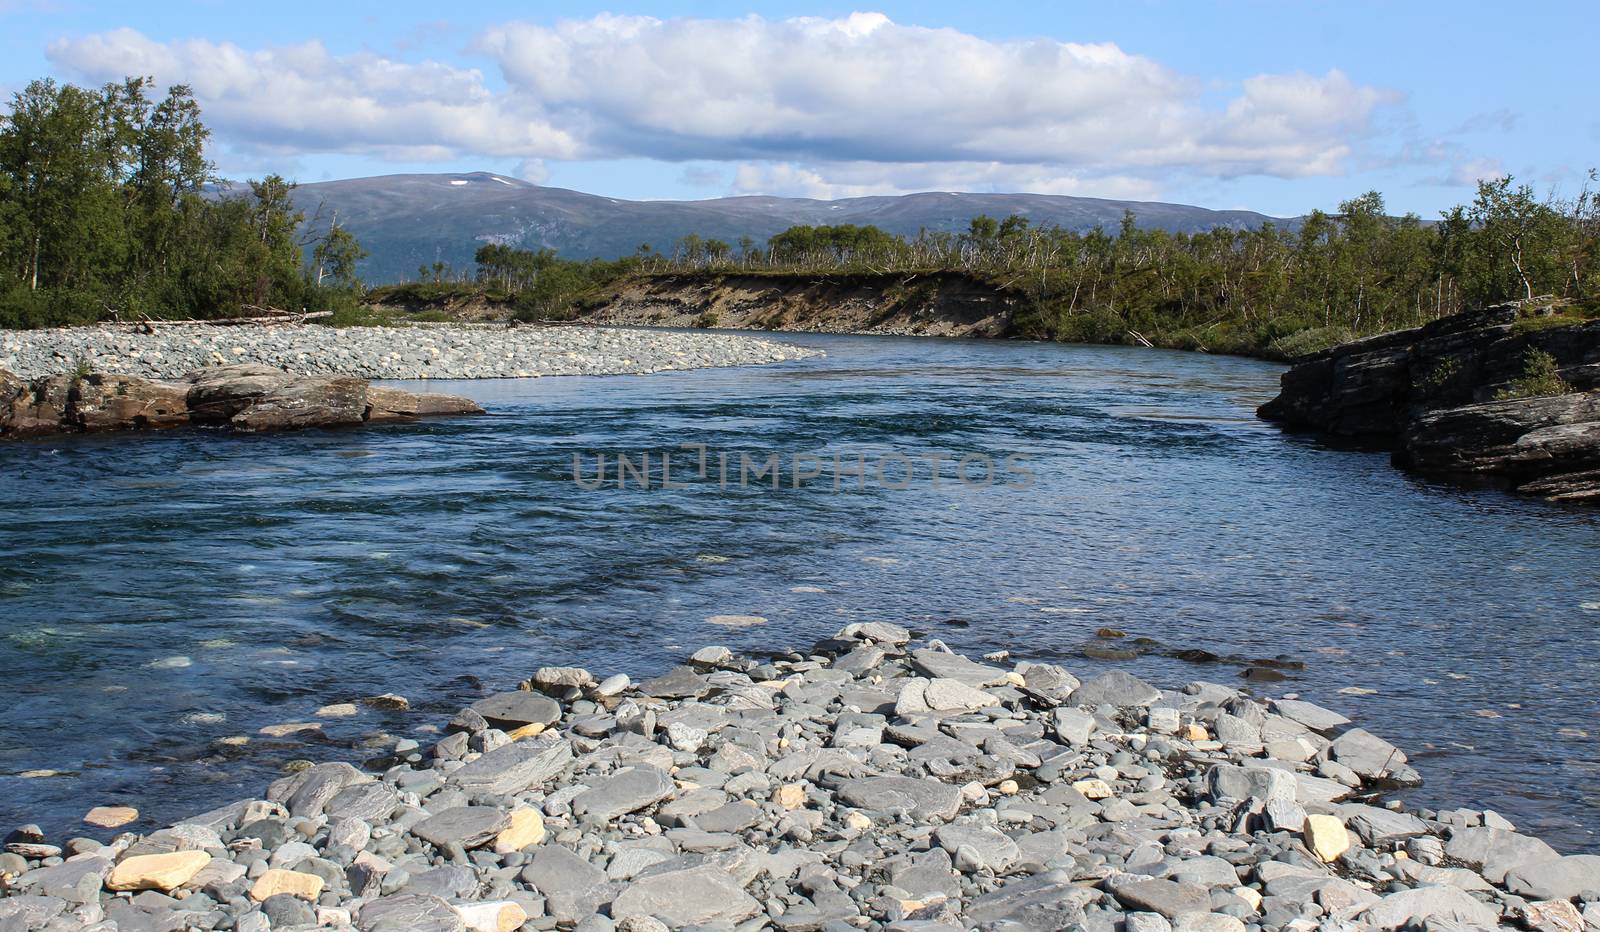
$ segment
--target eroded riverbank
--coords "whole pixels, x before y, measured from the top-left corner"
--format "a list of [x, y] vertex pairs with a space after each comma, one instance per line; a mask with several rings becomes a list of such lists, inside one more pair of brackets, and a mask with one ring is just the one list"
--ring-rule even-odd
[[1336, 711], [1288, 697], [1262, 703], [1230, 685], [1200, 681], [1167, 691], [1118, 670], [1081, 680], [1060, 665], [1010, 661], [1002, 652], [974, 662], [891, 623], [854, 623], [805, 652], [749, 660], [721, 646], [697, 650], [685, 665], [640, 683], [569, 667], [539, 668], [521, 690], [490, 695], [455, 714], [431, 747], [404, 740], [370, 762], [370, 773], [339, 762], [306, 766], [254, 795], [155, 832], [99, 842], [14, 833], [0, 862], [0, 918], [31, 929], [352, 927], [371, 932], [485, 929], [854, 929], [941, 932], [969, 929], [1206, 930], [1435, 927], [1576, 929], [1600, 916], [1600, 857], [1564, 856], [1492, 812], [1464, 809], [1406, 811], [1380, 802], [1374, 791], [1418, 779], [1404, 752]]

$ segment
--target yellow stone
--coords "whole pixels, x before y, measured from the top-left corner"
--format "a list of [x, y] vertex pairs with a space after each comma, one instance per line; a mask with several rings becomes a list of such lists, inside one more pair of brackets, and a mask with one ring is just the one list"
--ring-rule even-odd
[[1072, 788], [1091, 800], [1097, 800], [1109, 798], [1114, 795], [1113, 790], [1105, 781], [1098, 779], [1087, 779], [1071, 783]]
[[465, 904], [459, 904], [454, 907], [469, 932], [513, 932], [521, 927], [527, 920], [527, 914], [519, 905], [510, 901], [491, 901]]
[[350, 717], [360, 714], [356, 704], [347, 702], [327, 705], [320, 708], [314, 714], [319, 717], [328, 717], [337, 718]]
[[1243, 886], [1233, 888], [1232, 893], [1249, 904], [1253, 910], [1259, 911], [1263, 898], [1260, 892], [1252, 888]]
[[129, 824], [138, 818], [139, 812], [136, 808], [125, 806], [97, 806], [88, 811], [83, 818], [84, 823], [105, 828], [114, 828]]
[[540, 735], [548, 727], [544, 724], [535, 722], [519, 727], [508, 733], [508, 737], [513, 741], [519, 740]]
[[106, 888], [113, 891], [125, 891], [152, 889], [168, 892], [189, 881], [210, 862], [212, 856], [203, 851], [188, 850], [168, 853], [132, 856], [125, 858], [115, 866], [105, 881]]
[[1000, 782], [996, 787], [997, 791], [1003, 795], [1016, 795], [1020, 790], [1019, 784], [1016, 781], [1007, 779]]
[[1018, 687], [1024, 686], [1026, 682], [1025, 678], [1020, 674], [1014, 671], [1007, 671], [1006, 676], [1007, 684]]
[[511, 824], [497, 835], [494, 844], [495, 853], [506, 854], [522, 850], [527, 847], [541, 843], [546, 838], [546, 829], [542, 816], [538, 810], [528, 807], [523, 807], [514, 810], [511, 814]]
[[849, 828], [856, 831], [864, 831], [872, 826], [872, 822], [869, 817], [858, 811], [851, 811], [844, 818], [845, 825]]
[[1191, 723], [1186, 728], [1184, 734], [1185, 739], [1189, 741], [1202, 741], [1209, 740], [1210, 736], [1205, 727], [1197, 723]]
[[806, 800], [805, 783], [790, 783], [779, 786], [774, 792], [772, 800], [786, 810], [792, 810], [804, 807]]
[[313, 902], [321, 895], [324, 884], [323, 878], [317, 875], [284, 869], [269, 869], [261, 875], [249, 891], [250, 898], [257, 902], [263, 902], [272, 896], [283, 894], [287, 894]]
[[1350, 848], [1349, 835], [1343, 823], [1336, 817], [1328, 815], [1314, 814], [1307, 816], [1303, 830], [1304, 840], [1313, 853], [1324, 862], [1333, 862]]

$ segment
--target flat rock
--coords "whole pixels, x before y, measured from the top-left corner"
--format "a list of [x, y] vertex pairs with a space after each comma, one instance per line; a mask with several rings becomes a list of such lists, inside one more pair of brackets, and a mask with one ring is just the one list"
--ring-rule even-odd
[[1315, 731], [1329, 732], [1351, 723], [1349, 718], [1341, 714], [1304, 700], [1277, 699], [1272, 701], [1272, 708], [1277, 714], [1303, 725]]
[[1387, 895], [1360, 915], [1360, 920], [1382, 929], [1394, 929], [1439, 920], [1484, 929], [1499, 928], [1499, 913], [1462, 890], [1449, 886], [1424, 886]]
[[959, 810], [962, 800], [959, 788], [937, 780], [906, 777], [881, 776], [841, 781], [836, 788], [839, 799], [850, 805], [872, 811], [909, 810], [914, 819], [951, 820]]
[[1445, 846], [1446, 856], [1479, 869], [1483, 876], [1492, 883], [1502, 884], [1509, 871], [1557, 860], [1561, 855], [1540, 839], [1501, 829], [1487, 828], [1456, 829]]
[[[964, 911], [966, 922], [963, 927], [984, 926], [1013, 918], [1023, 923], [1025, 929], [1062, 929], [1081, 924], [1085, 905], [1099, 898], [1099, 892], [1072, 883], [1069, 872], [1057, 870], [1010, 882], [992, 891], [975, 897]], [[1076, 922], [1069, 920], [1075, 914]]]
[[1333, 759], [1368, 779], [1376, 779], [1387, 775], [1408, 761], [1406, 756], [1395, 746], [1363, 729], [1355, 728], [1344, 732], [1333, 739], [1330, 748]]
[[1020, 857], [1021, 852], [1016, 842], [1004, 833], [992, 827], [968, 824], [951, 824], [942, 826], [935, 831], [932, 838], [944, 850], [954, 856], [964, 847], [977, 855], [982, 866], [996, 873], [1002, 873]]
[[561, 715], [561, 706], [556, 700], [538, 693], [526, 691], [514, 691], [486, 697], [472, 704], [470, 708], [478, 713], [494, 727], [509, 730], [532, 724], [548, 726], [559, 720]]
[[1151, 879], [1118, 884], [1113, 891], [1114, 897], [1129, 910], [1156, 912], [1171, 920], [1185, 913], [1210, 911], [1210, 898], [1208, 890], [1202, 886], [1163, 879]]
[[710, 923], [737, 923], [753, 916], [762, 909], [760, 904], [745, 892], [726, 870], [713, 863], [680, 870], [666, 871], [636, 880], [621, 891], [612, 903], [610, 912], [613, 919], [621, 920], [633, 916], [654, 917], [673, 929]]
[[975, 688], [1006, 683], [1008, 670], [974, 662], [960, 655], [931, 649], [918, 649], [911, 653], [912, 665], [920, 672], [931, 679], [950, 679]]
[[706, 694], [710, 688], [705, 678], [690, 667], [680, 666], [662, 675], [645, 681], [639, 685], [638, 690], [644, 696], [667, 699], [697, 698]]
[[445, 901], [439, 897], [415, 895], [393, 895], [370, 900], [360, 908], [357, 918], [357, 925], [364, 932], [465, 932], [466, 926], [460, 915]]
[[954, 679], [936, 678], [928, 682], [924, 691], [924, 702], [934, 711], [978, 709], [998, 705], [1001, 701], [992, 694]]
[[537, 737], [508, 744], [487, 753], [450, 774], [450, 783], [465, 790], [500, 795], [513, 795], [544, 784], [564, 770], [573, 757], [570, 742], [552, 734], [543, 734]]
[[671, 776], [656, 767], [643, 765], [622, 770], [574, 798], [572, 806], [574, 814], [581, 816], [587, 815], [606, 820], [645, 808], [671, 796], [676, 788]]
[[1090, 678], [1073, 691], [1068, 700], [1071, 705], [1091, 708], [1106, 704], [1118, 707], [1140, 707], [1152, 705], [1160, 698], [1160, 691], [1148, 683], [1121, 670], [1112, 670]]
[[411, 833], [439, 848], [445, 848], [453, 843], [469, 849], [486, 844], [512, 824], [509, 812], [490, 806], [476, 806], [468, 805], [446, 809], [412, 826]]
[[1600, 899], [1600, 855], [1572, 855], [1509, 869], [1505, 876], [1505, 886], [1511, 893], [1531, 899], [1547, 900], [1556, 899], [1565, 900], [1583, 896], [1589, 899]]
[[1217, 764], [1208, 771], [1205, 778], [1205, 792], [1212, 801], [1227, 799], [1239, 801], [1255, 798], [1265, 801], [1275, 799], [1296, 800], [1298, 785], [1293, 772], [1271, 767], [1258, 767]]
[[204, 851], [187, 850], [161, 854], [134, 855], [126, 857], [113, 868], [105, 882], [106, 888], [116, 891], [130, 891], [146, 889], [169, 891], [186, 883], [210, 862], [212, 856]]

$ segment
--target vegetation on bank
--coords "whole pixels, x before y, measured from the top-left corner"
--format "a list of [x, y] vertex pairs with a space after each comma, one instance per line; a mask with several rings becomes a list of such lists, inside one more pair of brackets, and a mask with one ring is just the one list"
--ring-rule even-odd
[[175, 85], [158, 100], [148, 79], [132, 78], [94, 90], [37, 80], [15, 95], [0, 121], [0, 327], [39, 327], [113, 320], [238, 317], [253, 308], [349, 311], [360, 304], [361, 290], [355, 267], [366, 254], [348, 231], [331, 222], [308, 222], [290, 201], [294, 185], [275, 175], [249, 183], [249, 196], [215, 197], [216, 174], [203, 153], [209, 135], [189, 88]]

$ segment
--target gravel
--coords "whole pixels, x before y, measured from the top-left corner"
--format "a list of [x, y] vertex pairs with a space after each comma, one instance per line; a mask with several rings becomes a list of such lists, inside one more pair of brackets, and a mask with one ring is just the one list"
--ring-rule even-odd
[[259, 363], [302, 375], [347, 375], [375, 379], [468, 379], [574, 375], [640, 374], [671, 370], [763, 364], [819, 356], [818, 351], [742, 335], [600, 328], [487, 325], [432, 325], [334, 328], [315, 325], [253, 326], [156, 325], [152, 334], [137, 326], [113, 325], [45, 330], [0, 332], [0, 367], [26, 379], [74, 371], [84, 364], [99, 372], [171, 380], [198, 369], [235, 363]]
[[[31, 824], [13, 830], [0, 857], [0, 929], [340, 929], [364, 930], [573, 929], [594, 932], [660, 932], [667, 929], [994, 932], [1071, 928], [1099, 932], [1244, 932], [1511, 926], [1572, 932], [1600, 917], [1600, 857], [1561, 855], [1488, 810], [1404, 810], [1374, 795], [1404, 773], [1395, 759], [1360, 787], [1315, 777], [1353, 744], [1343, 716], [1306, 702], [1267, 704], [1229, 686], [1199, 681], [1165, 691], [1122, 672], [1062, 696], [1067, 670], [1023, 661], [1012, 668], [969, 662], [935, 642], [915, 651], [903, 627], [852, 624], [811, 649], [757, 661], [708, 647], [690, 664], [636, 687], [571, 668], [543, 667], [516, 691], [477, 704], [493, 713], [542, 699], [556, 708], [547, 729], [516, 739], [470, 708], [453, 717], [433, 749], [398, 741], [363, 771], [341, 762], [302, 766], [261, 793], [154, 833], [51, 843]], [[1218, 726], [1239, 719], [1272, 739], [1264, 743], [1217, 740]], [[902, 700], [916, 685], [957, 698], [959, 707], [935, 709]], [[1355, 758], [1399, 755], [1365, 730], [1353, 742]]]

